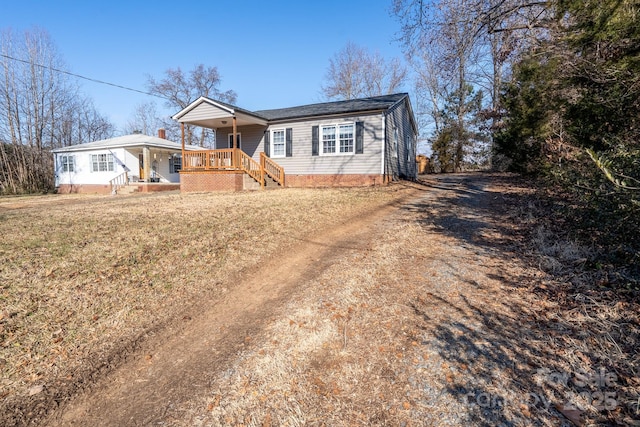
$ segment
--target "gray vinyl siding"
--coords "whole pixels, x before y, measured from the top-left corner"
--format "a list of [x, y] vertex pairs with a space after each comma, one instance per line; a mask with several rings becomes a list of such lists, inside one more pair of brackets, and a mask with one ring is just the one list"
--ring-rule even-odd
[[[284, 120], [264, 126], [260, 125], [239, 126], [237, 130], [242, 139], [242, 150], [259, 162], [261, 152], [264, 152], [265, 133], [278, 129], [292, 129], [292, 157], [277, 157], [271, 156], [273, 160], [284, 168], [286, 174], [297, 175], [334, 174], [385, 174], [393, 179], [405, 178], [410, 179], [417, 179], [417, 168], [415, 160], [416, 148], [416, 137], [407, 97], [384, 112], [380, 111], [339, 116]], [[364, 122], [363, 154], [327, 155], [312, 156], [312, 127], [317, 126], [318, 125]], [[217, 149], [228, 148], [228, 136], [232, 131], [232, 126], [216, 129]], [[394, 127], [398, 128], [398, 144], [397, 157], [393, 156], [392, 150], [393, 144]], [[322, 152], [322, 140], [319, 145]]]
[[192, 110], [186, 113], [179, 121], [182, 122], [200, 121], [203, 120], [220, 118], [231, 117], [230, 113], [210, 104], [203, 103], [199, 107]]
[[[270, 124], [269, 130], [292, 128], [292, 157], [272, 157], [272, 159], [284, 168], [286, 174], [298, 175], [321, 174], [381, 174], [382, 164], [381, 158], [383, 144], [382, 113], [328, 118], [323, 119], [319, 118]], [[312, 127], [333, 124], [364, 122], [363, 147], [363, 154], [327, 155], [312, 156]], [[264, 150], [264, 136], [259, 147], [260, 152]], [[320, 153], [322, 150], [322, 141], [320, 141]]]
[[[259, 125], [250, 125], [248, 126], [239, 126], [236, 131], [241, 134], [241, 146], [243, 151], [252, 157], [255, 161], [260, 162], [260, 154], [263, 150], [263, 145], [264, 133], [267, 127]], [[216, 148], [221, 149], [228, 147], [228, 135], [233, 133], [233, 127], [227, 127], [225, 128], [218, 128], [216, 131]]]
[[[411, 120], [406, 98], [387, 111], [386, 120], [386, 134], [387, 138], [385, 160], [385, 171], [388, 176], [393, 179], [403, 178], [408, 179], [417, 179], [417, 169], [415, 157], [416, 153], [416, 136]], [[395, 128], [398, 132], [397, 155], [394, 155], [394, 138]]]

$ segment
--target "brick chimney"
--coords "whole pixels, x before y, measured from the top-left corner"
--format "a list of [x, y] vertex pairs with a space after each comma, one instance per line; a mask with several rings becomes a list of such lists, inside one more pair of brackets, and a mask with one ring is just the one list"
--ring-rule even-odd
[[158, 128], [158, 137], [164, 139], [166, 139], [166, 132], [164, 128], [160, 128], [159, 130]]

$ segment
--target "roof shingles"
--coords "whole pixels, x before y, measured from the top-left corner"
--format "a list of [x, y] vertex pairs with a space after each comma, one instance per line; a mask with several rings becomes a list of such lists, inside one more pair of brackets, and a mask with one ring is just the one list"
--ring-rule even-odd
[[388, 109], [407, 96], [406, 92], [388, 95], [341, 101], [320, 103], [288, 108], [254, 111], [254, 113], [271, 121], [308, 117], [330, 115], [369, 111], [375, 111]]

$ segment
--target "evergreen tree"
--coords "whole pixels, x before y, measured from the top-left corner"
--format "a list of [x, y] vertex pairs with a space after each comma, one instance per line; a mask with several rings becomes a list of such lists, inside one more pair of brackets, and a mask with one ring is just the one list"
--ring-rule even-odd
[[442, 125], [441, 129], [434, 135], [432, 146], [436, 164], [442, 172], [457, 172], [468, 166], [476, 167], [487, 165], [487, 148], [488, 134], [481, 128], [482, 91], [475, 91], [471, 85], [464, 85], [463, 89], [454, 91], [447, 97], [445, 107], [440, 113]]

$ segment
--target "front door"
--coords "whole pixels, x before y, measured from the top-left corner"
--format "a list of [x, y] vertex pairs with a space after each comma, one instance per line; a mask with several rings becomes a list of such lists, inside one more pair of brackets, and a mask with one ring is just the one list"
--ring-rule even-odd
[[242, 141], [241, 134], [237, 132], [237, 143], [234, 143], [234, 141], [233, 134], [228, 134], [228, 148], [242, 148]]
[[144, 157], [142, 153], [140, 153], [139, 156], [139, 174], [140, 180], [141, 180], [145, 179], [144, 172]]

